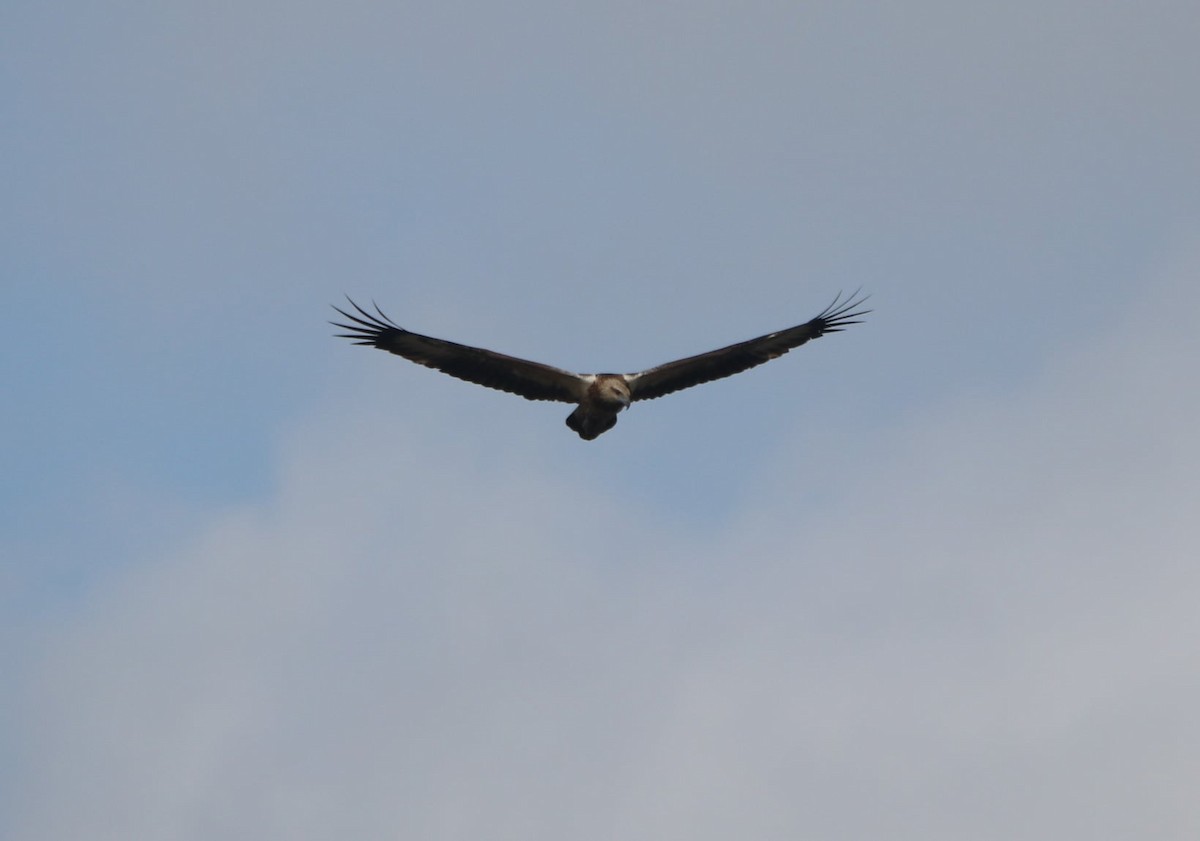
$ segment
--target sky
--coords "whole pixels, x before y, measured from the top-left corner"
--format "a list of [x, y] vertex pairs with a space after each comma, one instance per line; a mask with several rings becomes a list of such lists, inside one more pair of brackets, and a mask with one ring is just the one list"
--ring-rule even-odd
[[[1200, 831], [1200, 435], [1200, 155], [1200, 12], [1193, 3], [675, 3], [285, 2], [11, 3], [0, 10], [0, 281], [4, 294], [0, 490], [0, 836], [15, 839], [728, 839], [1194, 839]], [[562, 425], [569, 408], [480, 389], [332, 336], [330, 303], [373, 300], [407, 328], [581, 371], [632, 371], [808, 320], [840, 293], [862, 288], [873, 311], [864, 322], [747, 374], [631, 408], [609, 434], [585, 443]]]

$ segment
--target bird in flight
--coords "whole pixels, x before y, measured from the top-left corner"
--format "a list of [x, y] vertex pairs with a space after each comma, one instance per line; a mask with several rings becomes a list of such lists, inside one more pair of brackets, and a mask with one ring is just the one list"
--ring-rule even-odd
[[330, 322], [348, 333], [336, 334], [360, 344], [378, 348], [469, 382], [515, 394], [530, 400], [546, 400], [577, 404], [565, 423], [583, 439], [592, 440], [616, 425], [618, 413], [635, 401], [653, 399], [700, 384], [731, 376], [776, 358], [809, 341], [857, 323], [869, 310], [861, 308], [867, 297], [853, 294], [845, 299], [839, 294], [825, 310], [808, 322], [753, 339], [630, 374], [580, 374], [491, 351], [417, 334], [400, 327], [375, 306], [375, 315], [348, 299], [355, 312], [333, 308], [352, 323]]

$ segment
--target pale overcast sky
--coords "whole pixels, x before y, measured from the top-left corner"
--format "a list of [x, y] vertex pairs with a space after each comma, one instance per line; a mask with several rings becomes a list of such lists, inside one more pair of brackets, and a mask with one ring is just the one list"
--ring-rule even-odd
[[[16, 841], [388, 838], [553, 841], [1188, 839], [1200, 836], [1200, 156], [1200, 8], [1193, 3], [448, 2], [14, 2], [0, 12], [2, 372], [0, 511], [0, 836]], [[578, 370], [634, 370], [808, 320], [844, 289], [872, 294], [868, 321], [742, 376], [631, 408], [612, 432], [589, 444], [563, 426], [569, 406], [522, 402], [332, 338], [330, 302], [373, 299], [406, 327]]]

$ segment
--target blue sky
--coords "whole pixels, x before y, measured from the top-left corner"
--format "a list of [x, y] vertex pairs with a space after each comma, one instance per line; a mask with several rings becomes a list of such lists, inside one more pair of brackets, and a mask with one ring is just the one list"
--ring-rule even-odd
[[[1199, 13], [1186, 3], [848, 6], [780, 3], [463, 3], [7, 4], [0, 29], [2, 275], [6, 304], [0, 566], [0, 833], [6, 837], [795, 838], [1193, 838], [1200, 825], [1197, 632], [1200, 397], [1193, 386], [1200, 301]], [[633, 370], [807, 320], [844, 289], [872, 294], [869, 321], [743, 376], [632, 408], [610, 434], [585, 444], [562, 425], [566, 409], [478, 389], [331, 337], [329, 303], [373, 299], [406, 327], [578, 370]]]

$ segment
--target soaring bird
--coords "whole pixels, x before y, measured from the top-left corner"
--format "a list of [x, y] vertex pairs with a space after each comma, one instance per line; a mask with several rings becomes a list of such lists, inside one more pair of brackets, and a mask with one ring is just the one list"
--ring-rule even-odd
[[703, 383], [731, 376], [776, 358], [814, 339], [856, 323], [871, 310], [860, 308], [867, 298], [856, 293], [844, 299], [840, 293], [818, 316], [805, 323], [716, 350], [667, 363], [633, 374], [580, 374], [491, 351], [417, 334], [398, 326], [376, 306], [374, 315], [347, 298], [356, 313], [333, 308], [352, 323], [330, 322], [348, 333], [336, 334], [362, 345], [375, 347], [469, 382], [515, 394], [530, 400], [546, 400], [577, 404], [565, 424], [585, 440], [593, 440], [616, 424], [618, 413], [635, 401], [653, 399]]

